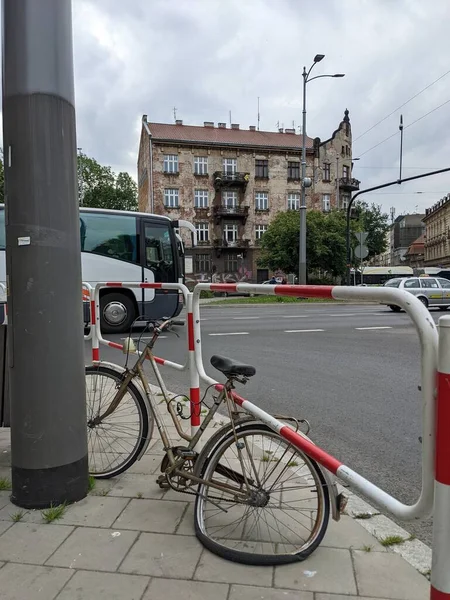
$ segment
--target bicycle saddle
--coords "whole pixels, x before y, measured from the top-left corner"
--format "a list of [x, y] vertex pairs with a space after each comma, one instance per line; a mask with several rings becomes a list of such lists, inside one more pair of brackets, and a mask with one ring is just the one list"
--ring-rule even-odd
[[210, 360], [211, 365], [226, 376], [228, 377], [237, 376], [251, 377], [256, 374], [256, 369], [251, 365], [240, 363], [230, 358], [222, 356], [217, 355], [213, 355]]

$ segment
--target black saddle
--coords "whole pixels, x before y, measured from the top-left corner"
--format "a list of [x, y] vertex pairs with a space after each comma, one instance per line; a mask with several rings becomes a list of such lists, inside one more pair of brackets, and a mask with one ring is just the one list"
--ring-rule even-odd
[[255, 375], [256, 371], [255, 367], [235, 361], [233, 359], [217, 355], [215, 355], [210, 358], [211, 365], [226, 376], [228, 377], [237, 376], [251, 377]]

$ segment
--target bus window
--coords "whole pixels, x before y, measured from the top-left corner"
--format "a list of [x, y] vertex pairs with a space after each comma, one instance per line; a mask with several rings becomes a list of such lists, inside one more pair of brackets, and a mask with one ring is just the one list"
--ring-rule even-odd
[[150, 223], [145, 223], [145, 251], [146, 267], [152, 270], [155, 278], [155, 282], [175, 282], [175, 277], [174, 258], [172, 242], [170, 235], [170, 231], [167, 226]]
[[89, 213], [85, 212], [80, 214], [80, 230], [81, 250], [84, 251], [134, 263], [138, 262], [136, 226], [136, 219], [132, 216], [114, 214], [110, 215], [101, 213]]

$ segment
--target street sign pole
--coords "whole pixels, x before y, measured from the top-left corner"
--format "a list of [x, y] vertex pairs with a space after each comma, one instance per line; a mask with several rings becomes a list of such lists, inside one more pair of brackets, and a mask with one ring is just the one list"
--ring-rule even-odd
[[81, 262], [77, 192], [76, 146], [71, 0], [3, 0], [3, 131], [5, 174], [6, 241], [9, 365], [11, 400], [11, 430], [12, 502], [24, 508], [41, 508], [82, 499], [88, 491], [88, 472], [81, 288]]

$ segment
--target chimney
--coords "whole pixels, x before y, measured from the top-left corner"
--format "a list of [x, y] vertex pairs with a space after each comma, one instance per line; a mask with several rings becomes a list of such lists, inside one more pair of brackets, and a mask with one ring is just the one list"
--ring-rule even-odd
[[279, 133], [284, 133], [284, 129], [283, 128], [279, 128], [278, 132], [279, 130]]
[[145, 113], [142, 118], [142, 121], [146, 123], [147, 123], [147, 116]]
[[204, 127], [210, 127], [214, 128], [214, 122], [204, 122]]
[[295, 134], [295, 129], [285, 129], [285, 133], [291, 134]]
[[218, 125], [219, 128], [225, 129], [226, 127], [226, 123], [219, 122]]
[[239, 124], [231, 124], [231, 129], [238, 130], [239, 130]]
[[183, 121], [181, 120], [176, 120], [176, 125], [183, 125]]
[[249, 126], [249, 130], [252, 131], [256, 131], [256, 127], [254, 126]]

